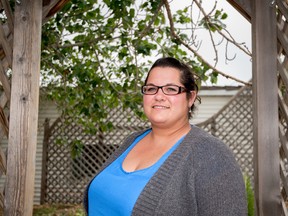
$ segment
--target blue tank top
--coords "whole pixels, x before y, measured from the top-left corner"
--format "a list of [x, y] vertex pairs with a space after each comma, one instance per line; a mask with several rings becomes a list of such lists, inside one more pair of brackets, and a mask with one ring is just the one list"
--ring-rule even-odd
[[156, 163], [149, 167], [131, 172], [127, 172], [123, 169], [122, 164], [127, 155], [134, 146], [144, 137], [151, 131], [151, 129], [138, 136], [128, 149], [119, 157], [98, 175], [93, 179], [89, 187], [88, 194], [88, 216], [126, 216], [131, 215], [134, 205], [137, 199], [145, 186], [150, 179], [176, 147], [180, 144], [184, 137], [177, 141], [170, 150], [165, 153]]

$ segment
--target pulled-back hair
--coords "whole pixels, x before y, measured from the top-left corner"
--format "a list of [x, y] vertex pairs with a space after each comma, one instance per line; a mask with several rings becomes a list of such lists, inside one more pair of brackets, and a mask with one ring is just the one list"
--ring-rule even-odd
[[[195, 91], [197, 95], [198, 91], [198, 87], [195, 81], [193, 70], [187, 65], [172, 57], [164, 57], [155, 61], [148, 72], [147, 76], [145, 80], [144, 85], [148, 84], [147, 83], [148, 78], [152, 69], [158, 67], [168, 67], [178, 69], [180, 72], [180, 81], [182, 85], [186, 88], [187, 92], [186, 91], [187, 98], [188, 100], [191, 96], [191, 91]], [[191, 108], [191, 114], [189, 111], [188, 116], [190, 119], [195, 108], [195, 106], [194, 102]], [[198, 95], [196, 99], [200, 102], [201, 101], [199, 96]]]

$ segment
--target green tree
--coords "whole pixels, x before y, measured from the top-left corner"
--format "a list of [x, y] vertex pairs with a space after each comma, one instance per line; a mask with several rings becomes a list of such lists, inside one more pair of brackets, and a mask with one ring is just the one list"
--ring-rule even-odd
[[[65, 5], [63, 9], [59, 12], [43, 26], [41, 85], [46, 87], [46, 94], [57, 103], [65, 115], [71, 116], [79, 123], [83, 124], [88, 131], [93, 134], [95, 122], [104, 130], [111, 128], [112, 124], [104, 121], [107, 114], [107, 109], [119, 106], [120, 101], [124, 108], [130, 107], [137, 115], [142, 116], [139, 106], [141, 102], [140, 87], [143, 81], [143, 75], [151, 65], [153, 57], [173, 56], [182, 60], [193, 67], [199, 79], [198, 83], [210, 79], [213, 83], [217, 82], [217, 77], [220, 72], [197, 53], [197, 48], [193, 34], [196, 29], [205, 29], [211, 33], [211, 41], [216, 33], [221, 35], [225, 40], [250, 53], [240, 46], [227, 34], [223, 34], [225, 27], [224, 22], [227, 17], [226, 13], [215, 6], [212, 10], [206, 13], [202, 6], [201, 1], [193, 0], [190, 5], [173, 13], [167, 0], [150, 0], [146, 1], [124, 0], [72, 0]], [[196, 5], [200, 14], [195, 21], [192, 17], [192, 8]]]

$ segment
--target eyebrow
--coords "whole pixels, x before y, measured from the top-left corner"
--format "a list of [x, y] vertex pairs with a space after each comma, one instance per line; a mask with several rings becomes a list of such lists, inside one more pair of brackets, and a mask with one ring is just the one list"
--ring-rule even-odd
[[[177, 85], [178, 86], [182, 84], [169, 83], [167, 83], [164, 85], [161, 86], [173, 85]], [[146, 85], [147, 85], [158, 86], [152, 83], [146, 83]]]

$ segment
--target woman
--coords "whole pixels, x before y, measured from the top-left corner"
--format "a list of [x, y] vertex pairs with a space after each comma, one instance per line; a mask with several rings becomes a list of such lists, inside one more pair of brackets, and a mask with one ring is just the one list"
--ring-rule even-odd
[[247, 215], [245, 190], [241, 172], [231, 152], [221, 141], [193, 125], [189, 125], [189, 119], [194, 108], [194, 102], [197, 97], [197, 87], [190, 68], [174, 58], [169, 57], [158, 59], [152, 66], [142, 87], [144, 112], [151, 124], [151, 129], [135, 133], [128, 137], [117, 151], [110, 157], [101, 170], [89, 184], [85, 193], [84, 205], [87, 212], [90, 216], [104, 215], [108, 216], [117, 215], [138, 215], [144, 216], [148, 215], [179, 216], [183, 215], [200, 216], [222, 216]]

